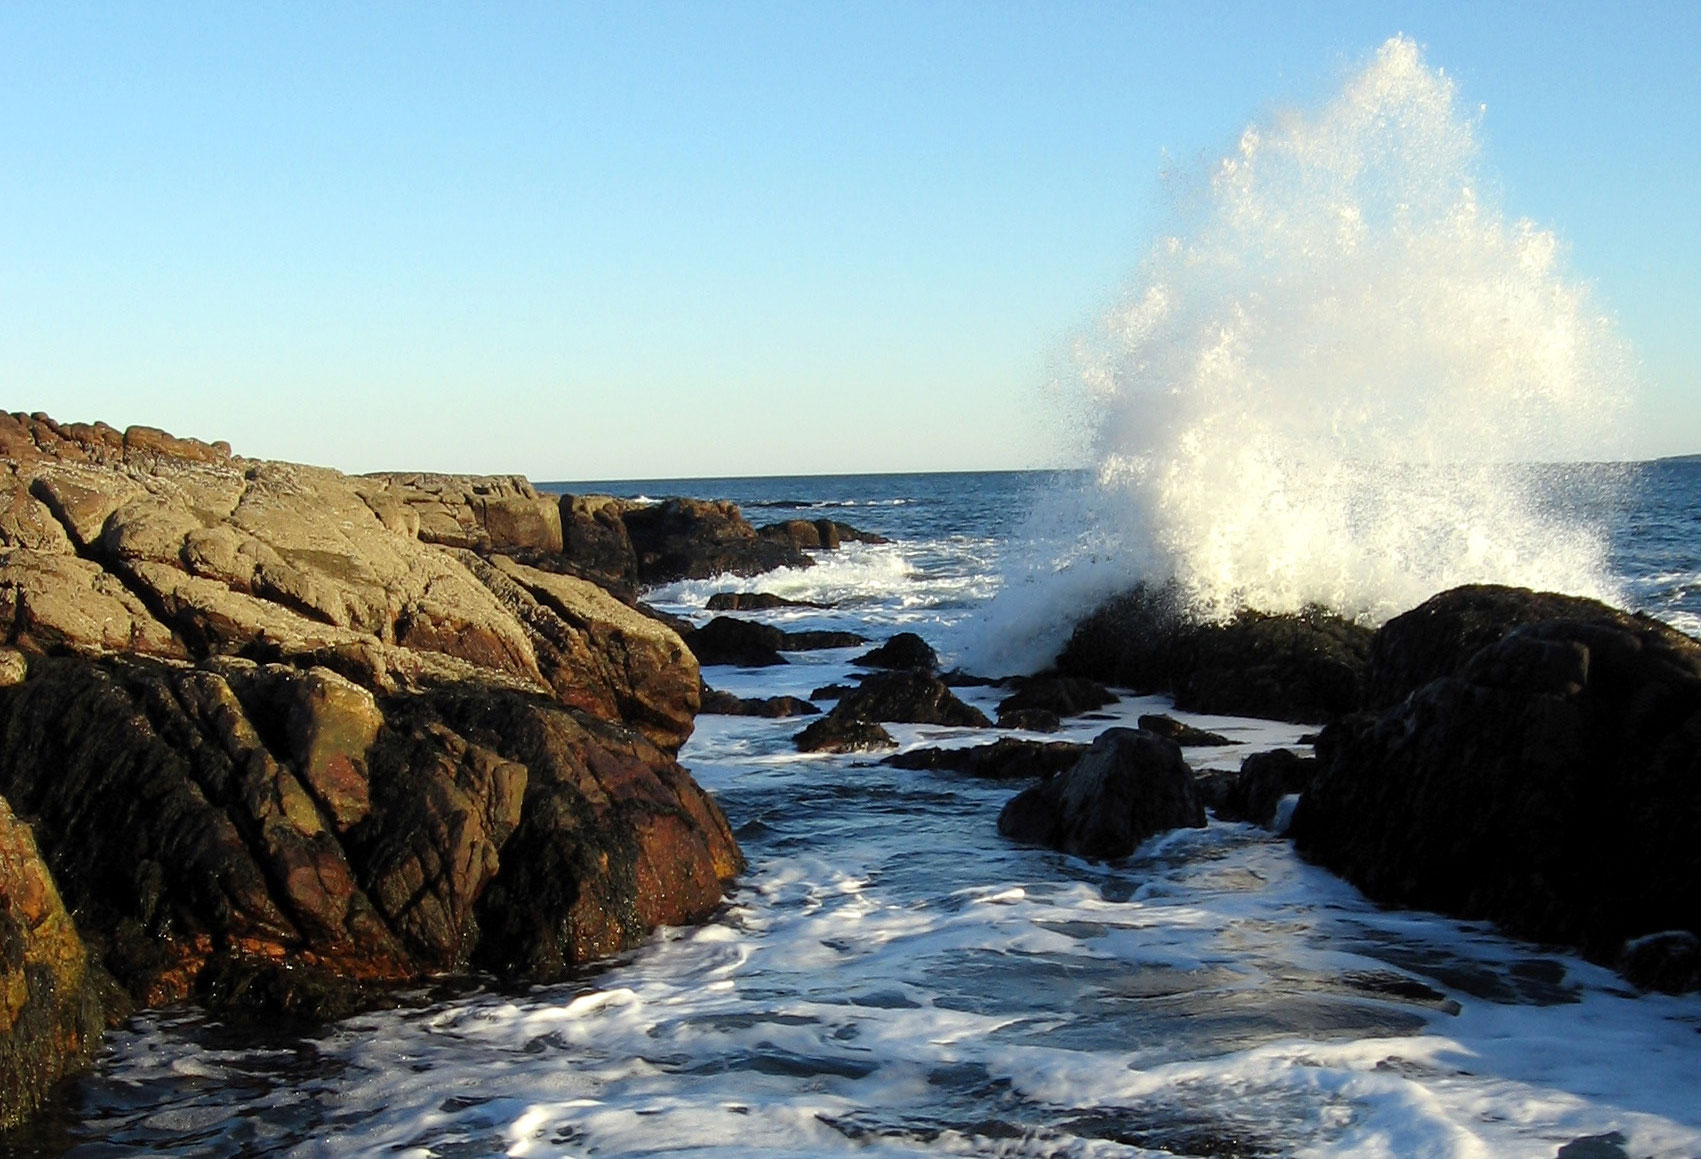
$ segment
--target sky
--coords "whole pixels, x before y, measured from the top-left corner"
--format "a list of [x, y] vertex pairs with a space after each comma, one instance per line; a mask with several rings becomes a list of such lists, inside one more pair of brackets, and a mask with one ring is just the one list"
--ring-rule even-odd
[[1701, 67], [1701, 5], [1132, 3], [869, 2], [588, 4], [0, 3], [0, 408], [229, 440], [239, 453], [365, 470], [518, 471], [544, 481], [1063, 466], [1068, 422], [1052, 384], [1070, 373], [1070, 343], [1126, 294], [1172, 210], [1163, 174], [1225, 156], [1250, 121], [1325, 99], [1391, 35], [1408, 35], [1482, 113], [1483, 160], [1510, 214], [1552, 230], [1636, 354], [1640, 386], [1629, 445], [1638, 457], [1701, 452]]

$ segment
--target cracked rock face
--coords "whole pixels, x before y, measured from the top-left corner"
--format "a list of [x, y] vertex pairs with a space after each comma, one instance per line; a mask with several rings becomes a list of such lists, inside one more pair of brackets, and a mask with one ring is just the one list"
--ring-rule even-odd
[[322, 468], [231, 458], [228, 448], [165, 435], [0, 413], [0, 793], [34, 831], [42, 862], [102, 963], [138, 999], [153, 1004], [191, 998], [245, 1009], [333, 1015], [365, 1002], [372, 987], [476, 967], [540, 981], [632, 944], [656, 926], [702, 920], [742, 861], [721, 811], [673, 759], [698, 710], [698, 667], [676, 634], [570, 572], [556, 500], [538, 497], [524, 480], [397, 476], [356, 480]]

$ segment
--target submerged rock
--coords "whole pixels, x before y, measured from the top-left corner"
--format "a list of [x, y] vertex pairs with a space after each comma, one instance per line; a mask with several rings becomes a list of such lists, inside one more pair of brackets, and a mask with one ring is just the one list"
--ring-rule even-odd
[[1589, 601], [1502, 588], [1466, 588], [1444, 593], [1382, 628], [1368, 684], [1389, 696], [1440, 667], [1453, 665], [1381, 713], [1352, 716], [1324, 729], [1317, 741], [1319, 773], [1295, 813], [1292, 831], [1301, 851], [1382, 901], [1494, 921], [1518, 936], [1573, 945], [1598, 961], [1614, 962], [1626, 941], [1661, 931], [1701, 932], [1701, 797], [1701, 644], [1661, 623]]
[[1372, 630], [1317, 608], [1294, 614], [1274, 615], [1248, 610], [1223, 623], [1203, 623], [1191, 618], [1172, 589], [1141, 586], [1105, 602], [1079, 623], [1056, 663], [1060, 672], [1130, 687], [1141, 693], [1170, 692], [1180, 710], [1318, 723], [1358, 709], [1364, 703], [1363, 676]]
[[1204, 809], [1179, 748], [1173, 741], [1139, 729], [1113, 728], [1102, 733], [1071, 768], [1019, 794], [1004, 806], [998, 821], [998, 833], [1010, 839], [1092, 859], [1114, 859], [1129, 856], [1145, 839], [1173, 828], [1205, 826]]

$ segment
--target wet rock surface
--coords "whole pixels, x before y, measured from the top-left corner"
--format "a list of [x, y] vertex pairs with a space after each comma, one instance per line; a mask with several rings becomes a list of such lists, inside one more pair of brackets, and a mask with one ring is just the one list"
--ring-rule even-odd
[[910, 632], [900, 632], [888, 639], [885, 643], [854, 659], [853, 663], [859, 666], [882, 669], [907, 670], [931, 673], [938, 668], [938, 656], [934, 649], [917, 634]]
[[822, 717], [797, 734], [793, 741], [800, 752], [842, 753], [867, 752], [896, 747], [896, 740], [878, 723], [858, 716], [834, 712]]
[[1373, 631], [1318, 609], [1283, 616], [1247, 611], [1223, 623], [1201, 623], [1191, 618], [1172, 589], [1139, 586], [1100, 605], [1078, 624], [1056, 664], [1062, 673], [1129, 687], [1141, 693], [1170, 692], [1179, 710], [1319, 723], [1356, 710], [1364, 703], [1364, 673]]
[[998, 819], [998, 833], [1015, 841], [1047, 847], [1086, 858], [1105, 860], [1127, 857], [1147, 838], [1177, 827], [1204, 827], [1205, 813], [1191, 774], [1175, 742], [1140, 729], [1112, 728], [1101, 734], [1070, 768], [1022, 792], [1005, 805]]
[[1315, 757], [1303, 756], [1288, 749], [1274, 749], [1249, 755], [1238, 770], [1204, 775], [1200, 779], [1200, 788], [1207, 805], [1219, 820], [1248, 822], [1269, 828], [1275, 820], [1283, 797], [1304, 792], [1311, 784], [1316, 774], [1317, 764]]
[[997, 711], [1001, 720], [1008, 713], [1030, 710], [1048, 711], [1061, 718], [1083, 714], [1117, 702], [1118, 698], [1098, 682], [1081, 677], [1049, 675], [1017, 678], [1013, 681], [1017, 690], [998, 704]]
[[881, 763], [900, 768], [922, 770], [941, 769], [979, 778], [994, 780], [1044, 779], [1072, 767], [1087, 750], [1088, 745], [1071, 742], [1043, 742], [1005, 738], [1001, 738], [993, 744], [951, 748], [929, 747], [915, 749], [885, 758]]
[[834, 709], [835, 714], [859, 717], [867, 720], [987, 728], [993, 723], [978, 709], [961, 701], [943, 682], [924, 673], [906, 670], [872, 673], [857, 686], [843, 694]]
[[1454, 669], [1419, 686], [1381, 714], [1357, 714], [1324, 729], [1318, 739], [1319, 774], [1297, 809], [1292, 830], [1300, 850], [1380, 900], [1494, 921], [1519, 936], [1572, 945], [1604, 963], [1617, 960], [1626, 941], [1666, 930], [1701, 932], [1701, 793], [1701, 644], [1662, 623], [1590, 602], [1494, 587], [1447, 592], [1386, 625], [1373, 657], [1390, 671], [1371, 670], [1369, 685], [1393, 693], [1455, 657]]
[[782, 652], [808, 651], [857, 646], [865, 642], [865, 638], [849, 632], [829, 631], [810, 631], [788, 632], [768, 624], [726, 616], [716, 616], [700, 628], [695, 628], [685, 635], [685, 642], [701, 665], [733, 665], [745, 667], [760, 667], [786, 663]]
[[821, 709], [809, 701], [790, 696], [779, 696], [755, 698], [741, 698], [729, 693], [706, 688], [702, 691], [700, 712], [704, 714], [785, 718], [796, 716], [821, 714]]
[[766, 610], [792, 607], [818, 609], [829, 607], [830, 605], [791, 599], [767, 592], [717, 592], [707, 599], [705, 609], [712, 612]]

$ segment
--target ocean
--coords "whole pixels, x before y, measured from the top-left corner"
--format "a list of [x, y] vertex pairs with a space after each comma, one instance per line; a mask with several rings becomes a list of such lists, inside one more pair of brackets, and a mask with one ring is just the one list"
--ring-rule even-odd
[[[1226, 822], [1157, 837], [1123, 862], [1094, 863], [1002, 841], [994, 820], [1015, 787], [883, 766], [868, 756], [802, 756], [791, 744], [803, 721], [703, 716], [680, 758], [720, 800], [750, 861], [718, 916], [700, 928], [670, 930], [571, 983], [510, 993], [482, 987], [414, 995], [409, 1005], [316, 1029], [257, 1033], [185, 1008], [143, 1013], [110, 1037], [97, 1072], [78, 1082], [38, 1155], [497, 1157], [501, 1156], [1478, 1156], [1583, 1159], [1701, 1156], [1701, 996], [1636, 995], [1616, 974], [1556, 949], [1509, 940], [1483, 924], [1376, 906], [1262, 828]], [[733, 498], [755, 522], [828, 517], [891, 537], [890, 545], [848, 544], [808, 569], [670, 585], [645, 593], [662, 610], [699, 619], [712, 592], [756, 589], [833, 605], [747, 614], [790, 628], [849, 628], [875, 639], [915, 630], [957, 659], [986, 652], [1010, 588], [1032, 576], [1056, 496], [1095, 485], [1088, 473], [1041, 472], [563, 483], [560, 489]], [[1594, 535], [1621, 601], [1693, 632], [1701, 623], [1701, 464], [1662, 463], [1543, 472], [1544, 511]], [[783, 668], [704, 670], [709, 685], [741, 695], [801, 695], [844, 678], [856, 649], [794, 654]], [[1187, 751], [1194, 767], [1236, 767], [1249, 750], [1302, 744], [1300, 726], [1190, 715], [1237, 744]], [[1062, 737], [1077, 740], [1168, 706], [1162, 698], [1127, 696], [1101, 713], [1068, 721]], [[893, 725], [902, 747], [985, 743], [983, 730]], [[964, 698], [990, 711], [1000, 690], [964, 688]], [[1054, 638], [1085, 605], [1052, 607]]]

